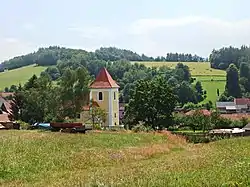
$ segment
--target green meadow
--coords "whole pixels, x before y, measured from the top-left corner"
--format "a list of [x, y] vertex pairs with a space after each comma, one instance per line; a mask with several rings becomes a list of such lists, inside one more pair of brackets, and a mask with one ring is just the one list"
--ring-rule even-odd
[[[221, 70], [213, 69], [210, 67], [210, 63], [208, 62], [180, 62], [188, 66], [191, 72], [192, 76], [202, 75], [209, 76], [225, 76], [226, 74], [226, 72]], [[136, 63], [141, 63], [148, 67], [154, 67], [167, 66], [171, 68], [175, 68], [175, 67], [179, 62], [138, 62]]]
[[137, 134], [130, 132], [93, 132], [85, 134], [70, 134], [36, 131], [0, 131], [0, 185], [5, 187], [14, 186], [50, 187], [57, 186], [129, 186], [153, 186], [157, 187], [174, 186], [190, 186], [194, 187], [207, 186], [250, 186], [250, 137], [238, 138], [219, 141], [207, 144], [187, 144], [183, 138], [167, 133], [141, 133]]
[[24, 84], [33, 74], [40, 75], [40, 73], [46, 69], [46, 67], [37, 66], [33, 65], [29, 66], [28, 66], [12, 70], [5, 72], [0, 73], [0, 90], [4, 90], [5, 87], [9, 87], [12, 85]]
[[[221, 90], [220, 91], [220, 94], [224, 92], [226, 81], [226, 72], [222, 70], [212, 69], [209, 62], [181, 62], [184, 64], [188, 66], [191, 72], [192, 77], [196, 78], [197, 81], [201, 81], [203, 87], [207, 92], [207, 98], [202, 102], [206, 102], [210, 100], [214, 103], [215, 103], [218, 97], [217, 96], [217, 89]], [[154, 67], [167, 66], [171, 68], [175, 68], [175, 66], [180, 62], [139, 62], [137, 63], [142, 63], [148, 67]]]

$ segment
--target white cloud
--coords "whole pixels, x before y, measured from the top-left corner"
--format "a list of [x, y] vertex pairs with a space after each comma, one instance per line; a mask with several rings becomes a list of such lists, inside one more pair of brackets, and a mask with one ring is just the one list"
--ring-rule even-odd
[[248, 20], [229, 21], [218, 19], [203, 17], [182, 17], [184, 18], [164, 19], [142, 19], [138, 20], [131, 24], [127, 32], [129, 35], [136, 36], [132, 43], [130, 45], [134, 46], [134, 49], [140, 52], [144, 52], [147, 54], [156, 56], [157, 55], [164, 55], [168, 52], [175, 52], [196, 53], [199, 55], [207, 56], [211, 52], [213, 48], [219, 48], [225, 46], [232, 45], [238, 47], [243, 44], [250, 44], [250, 19]]

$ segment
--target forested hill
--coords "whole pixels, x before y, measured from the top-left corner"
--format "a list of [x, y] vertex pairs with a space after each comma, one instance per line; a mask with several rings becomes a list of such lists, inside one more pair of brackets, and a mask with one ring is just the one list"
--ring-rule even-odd
[[56, 65], [60, 61], [68, 61], [73, 57], [80, 56], [85, 60], [92, 60], [115, 61], [121, 60], [136, 61], [173, 61], [188, 62], [192, 61], [193, 62], [204, 61], [205, 59], [196, 55], [175, 53], [168, 53], [164, 58], [164, 56], [153, 58], [154, 57], [149, 57], [143, 54], [141, 55], [129, 50], [114, 48], [116, 47], [101, 48], [93, 52], [88, 52], [84, 50], [78, 49], [72, 49], [54, 46], [46, 48], [39, 48], [38, 51], [25, 55], [16, 57], [9, 60], [3, 62], [0, 66], [0, 71], [6, 69], [10, 70], [33, 64], [37, 64], [41, 66]]
[[214, 49], [210, 55], [209, 59], [210, 59], [212, 69], [213, 68], [226, 70], [224, 69], [227, 69], [231, 63], [235, 64], [239, 69], [241, 63], [244, 62], [250, 64], [250, 47], [244, 46], [240, 47], [242, 48], [236, 48], [231, 46], [229, 47], [224, 47], [220, 49], [216, 50]]

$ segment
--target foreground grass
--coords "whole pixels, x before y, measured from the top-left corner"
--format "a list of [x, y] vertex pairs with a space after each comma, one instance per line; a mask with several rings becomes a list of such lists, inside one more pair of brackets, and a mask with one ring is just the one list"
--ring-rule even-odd
[[92, 133], [84, 135], [65, 134], [46, 132], [14, 131], [0, 131], [0, 185], [5, 186], [99, 186], [105, 185], [114, 186], [228, 186], [232, 185], [245, 186], [250, 186], [250, 138], [244, 138], [225, 140], [208, 144], [195, 145], [186, 143], [183, 139], [173, 135], [168, 134], [144, 134], [122, 133]]
[[19, 83], [24, 84], [32, 75], [36, 74], [37, 75], [41, 75], [39, 74], [47, 68], [45, 67], [41, 67], [39, 66], [37, 67], [33, 65], [29, 66], [28, 66], [20, 68], [13, 70], [7, 71], [9, 72], [4, 72], [0, 73], [0, 90], [2, 90], [6, 87], [10, 87], [12, 85], [18, 85]]

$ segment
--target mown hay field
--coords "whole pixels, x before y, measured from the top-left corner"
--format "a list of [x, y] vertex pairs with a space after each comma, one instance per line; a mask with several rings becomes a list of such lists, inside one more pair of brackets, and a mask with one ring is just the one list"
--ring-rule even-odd
[[36, 75], [41, 75], [39, 74], [47, 68], [48, 67], [44, 67], [32, 65], [30, 66], [28, 66], [12, 70], [5, 72], [1, 72], [0, 75], [0, 90], [4, 90], [5, 87], [10, 87], [11, 85], [15, 85], [24, 84], [31, 76], [35, 74]]
[[82, 134], [70, 134], [34, 131], [0, 131], [0, 185], [5, 187], [12, 186], [119, 186], [190, 186], [194, 187], [207, 186], [250, 186], [250, 138], [238, 138], [220, 141], [207, 144], [187, 144], [183, 138], [167, 133], [145, 133], [137, 134], [126, 132], [105, 132]]
[[211, 76], [225, 76], [226, 74], [226, 72], [222, 70], [214, 69], [210, 67], [210, 63], [208, 62], [138, 62], [136, 63], [141, 63], [148, 67], [154, 67], [167, 66], [171, 68], [175, 68], [175, 67], [178, 63], [182, 63], [188, 66], [190, 69], [192, 76], [198, 76], [202, 75]]

